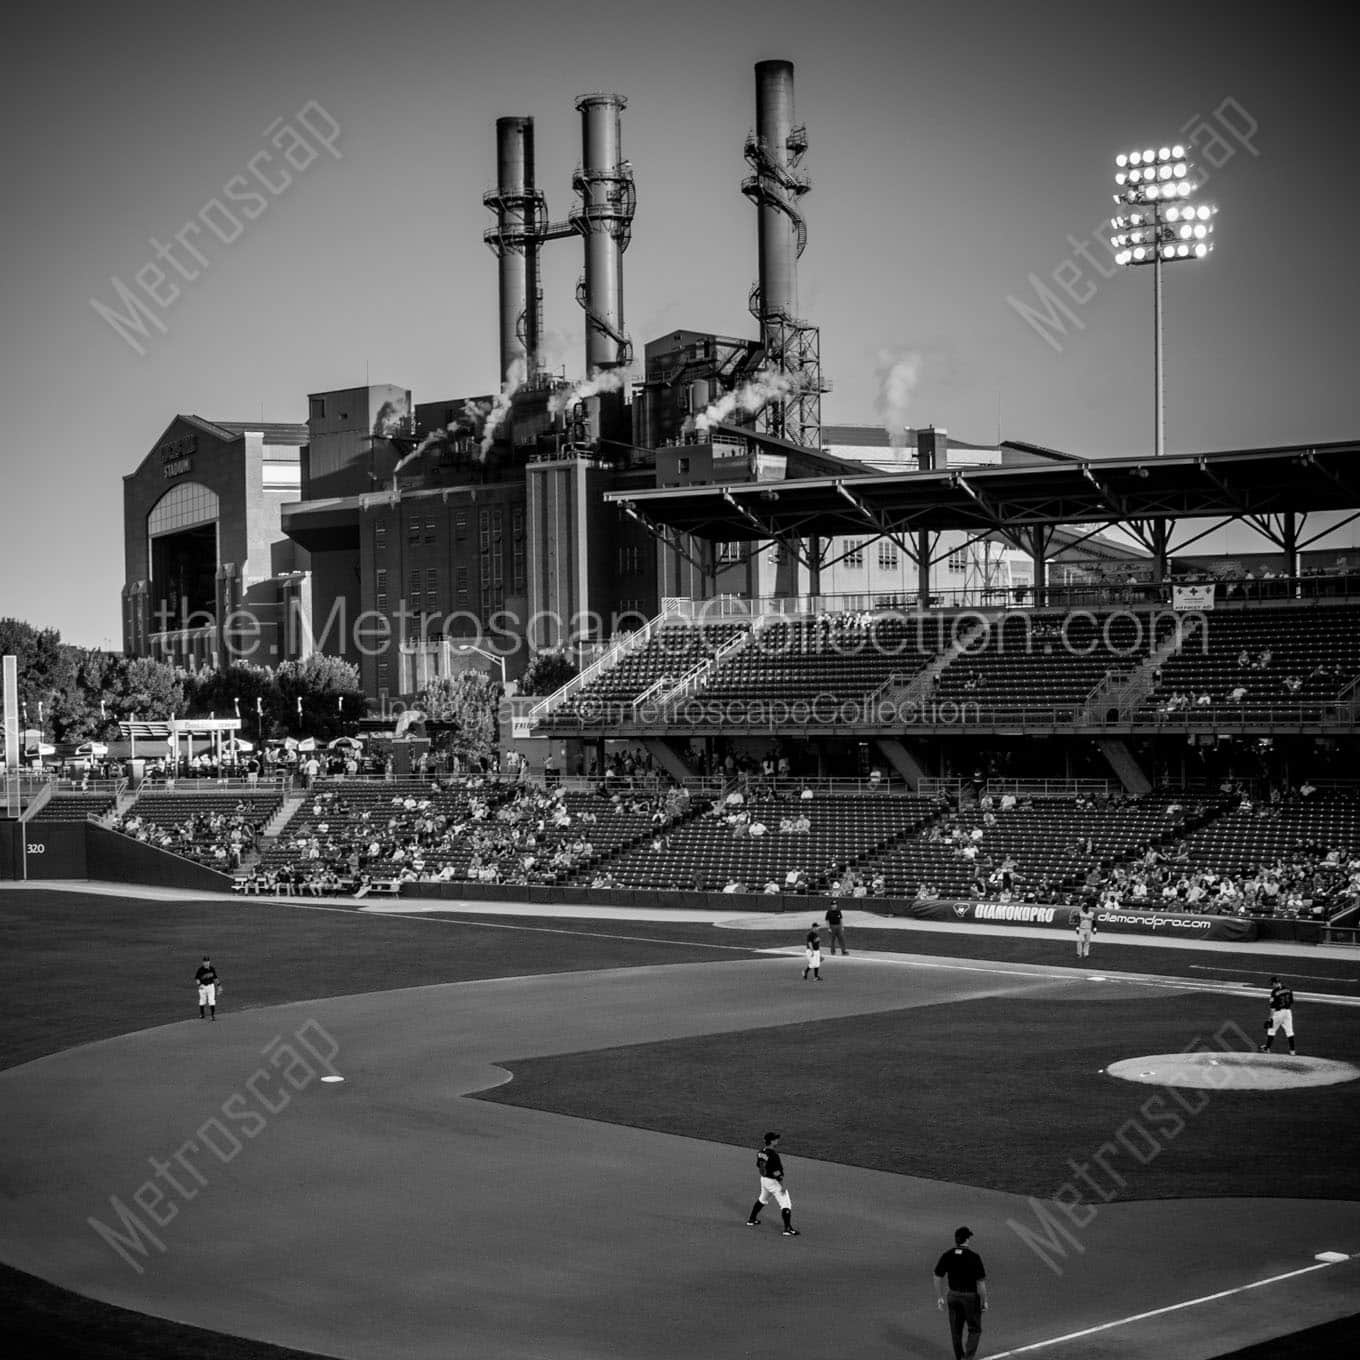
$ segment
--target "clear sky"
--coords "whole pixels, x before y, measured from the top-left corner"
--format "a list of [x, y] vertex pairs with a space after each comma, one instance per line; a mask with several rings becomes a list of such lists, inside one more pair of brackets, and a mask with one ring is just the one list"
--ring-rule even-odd
[[[883, 355], [914, 350], [922, 362], [908, 417], [980, 442], [1002, 434], [1094, 456], [1149, 451], [1152, 437], [1151, 271], [1112, 271], [1095, 235], [1110, 214], [1114, 152], [1184, 140], [1210, 173], [1206, 196], [1220, 205], [1214, 256], [1167, 270], [1167, 450], [1174, 451], [1360, 437], [1357, 396], [1356, 107], [1344, 6], [1213, 3], [1098, 7], [1081, 0], [736, 5], [726, 2], [463, 5], [446, 1], [51, 4], [28, 9], [9, 46], [0, 134], [6, 189], [0, 269], [7, 425], [0, 510], [0, 612], [58, 627], [71, 642], [118, 645], [122, 571], [121, 482], [179, 410], [222, 420], [305, 420], [307, 393], [374, 381], [403, 383], [420, 401], [491, 390], [497, 384], [495, 261], [482, 242], [498, 115], [535, 116], [539, 181], [555, 217], [565, 216], [580, 150], [575, 95], [605, 89], [627, 95], [622, 144], [636, 172], [638, 211], [624, 270], [627, 324], [636, 344], [680, 326], [752, 334], [745, 298], [756, 271], [755, 211], [740, 193], [743, 139], [754, 121], [753, 62], [777, 56], [795, 62], [797, 115], [809, 128], [808, 246], [800, 267], [801, 311], [821, 326], [827, 423], [873, 423]], [[314, 156], [229, 243], [191, 234], [207, 264], [193, 267], [138, 353], [93, 309], [156, 257], [149, 238], [167, 242], [253, 163], [275, 177], [285, 128], [309, 138]], [[545, 251], [545, 323], [556, 359], [574, 377], [583, 363], [582, 314], [572, 297], [581, 251], [565, 241]], [[1014, 304], [1042, 308], [1030, 276], [1067, 302], [1062, 328], [1027, 323]], [[316, 145], [297, 117], [306, 106], [337, 154]]]

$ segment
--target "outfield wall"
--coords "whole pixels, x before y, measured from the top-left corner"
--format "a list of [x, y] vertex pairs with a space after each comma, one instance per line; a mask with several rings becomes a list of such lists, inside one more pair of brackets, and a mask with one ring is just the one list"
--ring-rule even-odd
[[[830, 898], [824, 895], [762, 894], [732, 894], [676, 890], [632, 889], [595, 890], [577, 887], [458, 883], [403, 883], [401, 896], [424, 900], [515, 902], [685, 909], [732, 913], [773, 913], [822, 921]], [[918, 902], [898, 899], [840, 898], [842, 908], [960, 925], [985, 924], [1070, 928], [1075, 910], [1067, 906], [965, 902]], [[1152, 935], [1168, 939], [1205, 939], [1219, 941], [1253, 941], [1260, 934], [1256, 919], [1153, 911], [1100, 910], [1096, 914], [1098, 932]], [[1318, 928], [1308, 922], [1271, 922], [1270, 938], [1316, 940]]]

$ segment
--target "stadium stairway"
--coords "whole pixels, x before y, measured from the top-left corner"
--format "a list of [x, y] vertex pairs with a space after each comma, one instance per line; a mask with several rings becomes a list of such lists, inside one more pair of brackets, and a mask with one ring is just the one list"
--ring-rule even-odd
[[293, 817], [306, 801], [306, 792], [295, 792], [287, 795], [279, 809], [261, 831], [260, 840], [272, 845], [285, 830]]

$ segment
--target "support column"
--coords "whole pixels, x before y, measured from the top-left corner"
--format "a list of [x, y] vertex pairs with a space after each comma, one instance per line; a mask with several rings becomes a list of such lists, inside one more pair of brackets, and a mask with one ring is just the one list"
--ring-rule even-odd
[[918, 789], [921, 780], [927, 777], [926, 771], [914, 754], [900, 738], [877, 738], [876, 744], [890, 766], [905, 782], [910, 790], [914, 792]]
[[[1298, 517], [1295, 511], [1285, 511], [1281, 517], [1281, 544], [1285, 557], [1285, 572], [1292, 582], [1299, 576], [1298, 536]], [[1291, 594], [1296, 593], [1291, 587]]]
[[1114, 738], [1100, 738], [1097, 743], [1102, 754], [1119, 780], [1125, 792], [1133, 796], [1142, 796], [1151, 791], [1152, 783], [1125, 740]]
[[680, 784], [696, 777], [696, 772], [685, 763], [672, 739], [656, 737], [643, 737], [642, 746], [652, 757], [655, 763]]

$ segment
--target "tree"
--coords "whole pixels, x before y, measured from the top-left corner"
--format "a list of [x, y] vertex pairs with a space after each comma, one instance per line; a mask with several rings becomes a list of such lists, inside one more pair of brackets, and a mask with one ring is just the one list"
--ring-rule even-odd
[[271, 668], [239, 660], [219, 669], [202, 671], [186, 679], [187, 701], [191, 715], [201, 717], [214, 713], [226, 717], [239, 715], [242, 721], [242, 734], [252, 739], [268, 738], [275, 730], [281, 708], [277, 680]]
[[116, 688], [106, 696], [108, 709], [121, 718], [160, 721], [186, 713], [185, 672], [152, 658], [135, 658], [110, 676]]
[[[42, 704], [43, 728], [48, 729], [48, 721], [58, 697], [74, 687], [74, 668], [69, 648], [62, 647], [59, 633], [53, 629], [38, 629], [23, 621], [4, 617], [0, 622], [0, 655], [16, 655], [21, 726], [37, 727], [39, 723], [39, 704]], [[27, 710], [27, 720], [22, 716]]]
[[564, 652], [556, 650], [541, 650], [534, 655], [519, 684], [519, 694], [526, 696], [544, 696], [553, 694], [578, 673], [576, 666]]
[[456, 724], [458, 730], [447, 733], [447, 740], [439, 743], [445, 749], [471, 762], [494, 755], [499, 747], [499, 708], [502, 691], [500, 684], [483, 671], [469, 669], [452, 677], [433, 680], [417, 697], [416, 704], [432, 722]]
[[301, 661], [281, 662], [275, 673], [277, 689], [275, 717], [282, 727], [296, 735], [310, 735], [322, 742], [352, 730], [367, 709], [357, 667], [343, 659], [317, 653]]

